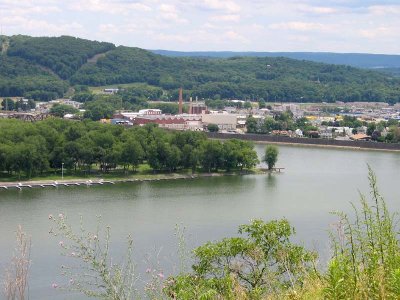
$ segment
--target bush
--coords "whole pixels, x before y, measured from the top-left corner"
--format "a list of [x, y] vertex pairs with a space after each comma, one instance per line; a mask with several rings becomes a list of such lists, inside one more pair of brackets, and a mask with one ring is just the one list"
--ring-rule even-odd
[[183, 275], [170, 279], [165, 292], [175, 299], [237, 299], [241, 294], [240, 299], [261, 299], [294, 291], [301, 286], [311, 274], [317, 274], [314, 264], [317, 254], [291, 242], [290, 238], [295, 232], [286, 219], [265, 222], [256, 219], [249, 224], [240, 226], [239, 231], [240, 237], [225, 238], [218, 242], [209, 242], [194, 250], [196, 262], [193, 266], [193, 273]]

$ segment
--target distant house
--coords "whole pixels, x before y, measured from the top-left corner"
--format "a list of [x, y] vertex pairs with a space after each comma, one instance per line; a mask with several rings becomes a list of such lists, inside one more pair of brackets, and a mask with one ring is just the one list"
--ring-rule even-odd
[[158, 109], [141, 109], [143, 110], [139, 110], [139, 115], [160, 115], [162, 114], [162, 110]]
[[350, 139], [356, 141], [369, 141], [371, 138], [372, 137], [362, 133], [359, 133], [351, 136], [350, 135]]
[[333, 138], [333, 134], [332, 129], [328, 127], [329, 128], [321, 128], [319, 131], [320, 137], [323, 138], [327, 139], [331, 139]]
[[295, 130], [295, 135], [298, 137], [303, 137], [303, 133], [302, 130], [298, 129]]
[[107, 88], [102, 91], [106, 94], [113, 94], [118, 93], [119, 89], [117, 88]]

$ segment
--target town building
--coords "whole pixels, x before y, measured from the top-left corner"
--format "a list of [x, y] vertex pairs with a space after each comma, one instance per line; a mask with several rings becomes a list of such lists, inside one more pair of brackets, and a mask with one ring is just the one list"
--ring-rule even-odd
[[230, 114], [226, 113], [213, 113], [209, 114], [205, 114], [201, 115], [203, 124], [206, 126], [209, 124], [213, 124], [218, 125], [220, 131], [221, 130], [236, 130], [237, 122], [237, 116], [235, 115]]

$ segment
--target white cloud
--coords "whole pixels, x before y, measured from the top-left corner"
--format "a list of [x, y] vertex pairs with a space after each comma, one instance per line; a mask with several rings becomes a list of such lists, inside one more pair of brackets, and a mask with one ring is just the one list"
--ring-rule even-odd
[[230, 31], [225, 32], [224, 36], [228, 39], [234, 41], [245, 43], [249, 42], [249, 40], [242, 35], [235, 31], [232, 30]]
[[330, 26], [321, 23], [303, 22], [284, 22], [280, 23], [276, 23], [269, 25], [269, 28], [272, 29], [293, 30], [296, 31], [321, 31], [328, 30]]
[[314, 14], [320, 14], [322, 15], [339, 13], [339, 9], [334, 7], [314, 6], [304, 5], [306, 6], [300, 6], [299, 9], [302, 12]]
[[211, 17], [210, 19], [213, 21], [234, 22], [239, 22], [240, 20], [240, 15], [234, 14], [231, 14], [227, 15], [216, 15]]
[[376, 5], [368, 7], [368, 11], [372, 14], [381, 16], [394, 15], [398, 18], [400, 17], [400, 5], [385, 5], [387, 6], [381, 5]]
[[398, 28], [394, 28], [382, 26], [379, 27], [367, 29], [361, 29], [359, 32], [361, 36], [370, 39], [380, 38], [393, 37], [400, 37], [400, 35], [398, 31]]
[[151, 7], [143, 3], [137, 2], [114, 1], [92, 0], [87, 0], [83, 1], [77, 0], [71, 0], [68, 7], [72, 10], [84, 12], [101, 12], [111, 14], [121, 14], [125, 15], [130, 13], [139, 11], [140, 12], [147, 12], [152, 11]]
[[159, 41], [170, 42], [186, 43], [190, 42], [190, 38], [186, 37], [188, 36], [169, 34], [158, 33], [154, 35], [153, 34], [152, 38]]
[[241, 6], [237, 4], [237, 3], [233, 1], [215, 0], [204, 0], [199, 3], [204, 7], [204, 8], [212, 10], [218, 10], [223, 11], [229, 13], [237, 13], [241, 11]]
[[160, 16], [164, 21], [178, 23], [186, 23], [189, 21], [188, 20], [184, 18], [182, 13], [177, 10], [176, 6], [167, 4], [163, 4], [159, 6], [159, 10], [161, 14]]

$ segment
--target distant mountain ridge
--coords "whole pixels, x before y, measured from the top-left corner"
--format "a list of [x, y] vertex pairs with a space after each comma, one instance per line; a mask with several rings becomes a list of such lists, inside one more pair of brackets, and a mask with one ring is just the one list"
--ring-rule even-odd
[[154, 53], [172, 57], [203, 57], [226, 58], [238, 56], [253, 57], [283, 57], [300, 60], [305, 60], [324, 63], [335, 64], [348, 65], [361, 68], [371, 68], [375, 69], [380, 68], [400, 68], [400, 55], [375, 54], [361, 53], [344, 53], [322, 52], [243, 52], [221, 51], [200, 51], [188, 52], [164, 50], [149, 50]]

